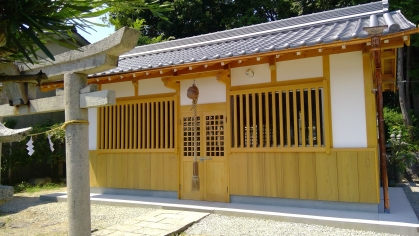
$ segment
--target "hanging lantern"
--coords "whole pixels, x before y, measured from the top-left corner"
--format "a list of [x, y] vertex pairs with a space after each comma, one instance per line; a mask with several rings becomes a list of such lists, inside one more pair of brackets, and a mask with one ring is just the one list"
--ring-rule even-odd
[[199, 90], [197, 86], [196, 87], [195, 83], [190, 87], [188, 88], [187, 93], [187, 97], [190, 99], [194, 100], [198, 99], [199, 94]]

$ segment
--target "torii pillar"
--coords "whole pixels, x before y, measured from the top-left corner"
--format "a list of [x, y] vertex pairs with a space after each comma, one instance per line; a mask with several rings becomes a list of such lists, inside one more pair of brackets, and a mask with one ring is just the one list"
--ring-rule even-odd
[[[91, 235], [90, 197], [89, 172], [88, 135], [88, 124], [71, 124], [66, 127], [66, 160], [67, 190], [68, 220], [68, 235]], [[87, 86], [87, 74], [67, 73], [64, 76], [64, 90], [65, 112], [65, 121], [79, 120], [80, 121], [88, 120], [88, 113], [87, 109], [80, 108], [80, 90]]]
[[[48, 81], [50, 82], [64, 79], [64, 104], [61, 96], [30, 101], [28, 105], [21, 105], [16, 108], [9, 109], [3, 105], [0, 108], [0, 116], [3, 117], [12, 112], [16, 115], [31, 114], [43, 112], [50, 112], [54, 110], [59, 110], [64, 105], [65, 111], [65, 121], [87, 121], [88, 117], [87, 108], [96, 106], [113, 105], [108, 102], [103, 102], [103, 100], [109, 101], [109, 94], [113, 94], [114, 101], [114, 91], [106, 91], [111, 93], [100, 93], [105, 91], [91, 92], [89, 86], [86, 92], [87, 80], [87, 75], [104, 71], [111, 69], [117, 66], [119, 56], [135, 47], [140, 35], [139, 31], [124, 27], [105, 39], [93, 44], [55, 56], [55, 61], [52, 63], [48, 62], [31, 66], [26, 72], [28, 73], [38, 73], [41, 69], [48, 77]], [[68, 213], [68, 235], [73, 236], [78, 236], [91, 235], [90, 198], [89, 173], [88, 123], [82, 123], [80, 124], [70, 124], [66, 126], [67, 197]], [[89, 104], [85, 104], [87, 100]]]

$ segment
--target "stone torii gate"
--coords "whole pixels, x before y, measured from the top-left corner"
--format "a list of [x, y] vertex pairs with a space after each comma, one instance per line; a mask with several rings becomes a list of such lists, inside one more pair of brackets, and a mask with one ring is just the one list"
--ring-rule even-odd
[[65, 122], [70, 122], [66, 127], [66, 150], [67, 184], [68, 225], [68, 235], [75, 236], [91, 235], [90, 198], [88, 141], [88, 115], [87, 108], [114, 105], [116, 100], [114, 91], [97, 91], [97, 86], [91, 85], [87, 86], [87, 75], [108, 70], [117, 66], [119, 56], [135, 47], [140, 35], [139, 31], [128, 28], [122, 28], [110, 36], [96, 43], [83, 47], [78, 50], [73, 50], [56, 56], [54, 62], [48, 62], [31, 66], [26, 70], [27, 74], [42, 72], [46, 74], [49, 82], [64, 79], [64, 91], [59, 93], [54, 97], [30, 100], [28, 105], [11, 106], [8, 104], [0, 105], [0, 117], [4, 117], [35, 114], [65, 110]]

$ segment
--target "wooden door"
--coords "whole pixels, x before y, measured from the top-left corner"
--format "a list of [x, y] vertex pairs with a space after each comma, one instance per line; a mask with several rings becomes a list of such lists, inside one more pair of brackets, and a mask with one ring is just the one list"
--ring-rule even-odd
[[225, 157], [225, 111], [201, 111], [197, 113], [197, 155], [198, 159], [202, 158], [203, 160], [198, 160], [199, 164], [200, 191], [192, 192], [191, 187], [192, 171], [192, 167], [194, 159], [194, 127], [193, 114], [189, 112], [181, 115], [181, 167], [181, 198], [186, 199], [223, 202], [227, 201], [227, 185]]

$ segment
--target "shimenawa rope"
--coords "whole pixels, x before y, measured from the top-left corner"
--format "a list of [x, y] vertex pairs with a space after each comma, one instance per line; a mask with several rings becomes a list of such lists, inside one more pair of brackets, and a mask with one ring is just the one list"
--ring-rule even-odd
[[60, 129], [65, 130], [65, 129], [68, 125], [75, 124], [88, 124], [90, 123], [86, 120], [72, 120], [62, 123], [64, 124], [60, 126], [46, 131], [33, 134], [31, 134], [27, 135], [31, 137], [33, 136], [37, 136], [37, 135], [49, 133]]

